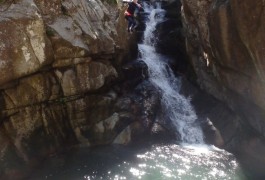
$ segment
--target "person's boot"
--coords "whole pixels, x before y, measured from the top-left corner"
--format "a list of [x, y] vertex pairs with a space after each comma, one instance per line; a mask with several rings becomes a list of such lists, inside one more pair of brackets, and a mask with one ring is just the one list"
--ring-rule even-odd
[[132, 33], [133, 33], [134, 30], [133, 27], [130, 27], [129, 32]]

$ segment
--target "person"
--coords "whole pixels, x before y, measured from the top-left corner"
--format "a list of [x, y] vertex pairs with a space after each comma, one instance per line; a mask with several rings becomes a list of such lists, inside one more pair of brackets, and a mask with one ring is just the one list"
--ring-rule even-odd
[[141, 9], [142, 7], [138, 2], [138, 0], [133, 0], [133, 1], [128, 3], [128, 7], [126, 11], [125, 12], [125, 18], [128, 22], [128, 26], [127, 31], [129, 32], [133, 32], [133, 31], [136, 26], [136, 21], [134, 17], [135, 10], [137, 9]]

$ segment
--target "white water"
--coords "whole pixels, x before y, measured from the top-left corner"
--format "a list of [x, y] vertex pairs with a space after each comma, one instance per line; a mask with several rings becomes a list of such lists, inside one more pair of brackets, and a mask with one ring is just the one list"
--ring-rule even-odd
[[196, 114], [190, 102], [190, 99], [185, 97], [179, 93], [181, 82], [178, 78], [176, 78], [168, 64], [167, 59], [163, 56], [157, 53], [155, 47], [157, 40], [155, 32], [157, 24], [163, 22], [165, 13], [163, 9], [162, 10], [158, 4], [156, 8], [146, 5], [145, 6], [145, 11], [150, 14], [146, 23], [146, 29], [144, 33], [143, 43], [139, 45], [140, 56], [139, 59], [144, 61], [147, 64], [149, 73], [149, 79], [161, 94], [161, 104], [163, 115], [165, 120], [169, 119], [176, 129], [180, 136], [182, 142], [187, 143], [203, 143], [203, 135], [202, 131], [200, 127], [196, 122], [197, 118]]

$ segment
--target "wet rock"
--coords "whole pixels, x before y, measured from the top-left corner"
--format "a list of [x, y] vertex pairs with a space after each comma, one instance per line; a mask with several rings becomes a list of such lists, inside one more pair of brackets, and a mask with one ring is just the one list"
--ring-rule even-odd
[[126, 89], [130, 89], [136, 86], [142, 81], [148, 77], [148, 68], [146, 64], [142, 61], [141, 60], [137, 60], [137, 61], [130, 62], [123, 66], [122, 69], [126, 80], [127, 80], [124, 84], [124, 85]]
[[113, 142], [115, 144], [124, 144], [124, 145], [129, 143], [130, 141], [131, 143], [131, 127], [129, 126], [123, 130], [115, 139]]
[[192, 98], [191, 102], [193, 105], [197, 114], [199, 123], [200, 123], [203, 129], [206, 143], [214, 144], [219, 147], [226, 148], [230, 150], [238, 146], [232, 142], [234, 138], [239, 137], [243, 127], [240, 123], [240, 118], [237, 113], [232, 111], [222, 102], [216, 99], [209, 94], [205, 93], [196, 86], [191, 83], [185, 78], [183, 76], [182, 81], [181, 93], [187, 96], [188, 95]]
[[119, 111], [131, 111], [132, 107], [132, 101], [130, 97], [122, 97], [124, 98], [119, 98], [116, 103], [115, 105], [115, 109]]
[[245, 139], [242, 138], [242, 140], [239, 146], [240, 151], [237, 152], [237, 156], [243, 168], [245, 169], [246, 173], [250, 179], [264, 179], [265, 175], [264, 168], [265, 168], [264, 157], [265, 145], [265, 141], [260, 138], [261, 137], [255, 136], [249, 137], [243, 136]]
[[148, 81], [143, 81], [142, 83], [138, 85], [135, 89], [135, 93], [143, 97], [142, 99], [135, 99], [135, 103], [137, 107], [141, 107], [138, 109], [137, 110], [137, 114], [141, 115], [140, 116], [140, 119], [142, 119], [142, 124], [143, 122], [144, 127], [149, 127], [147, 128], [151, 129], [157, 115], [157, 109], [159, 108], [160, 104], [160, 95], [159, 93], [153, 85]]
[[[92, 136], [86, 136], [90, 141], [93, 144], [91, 145], [102, 144], [107, 144], [111, 143], [117, 134], [117, 133], [114, 129], [117, 125], [120, 120], [119, 118], [119, 114], [118, 113], [114, 113], [109, 117], [108, 118], [101, 121], [94, 125], [90, 130], [89, 134], [94, 135]], [[85, 131], [84, 134], [86, 134]]]
[[[198, 78], [197, 81], [200, 86], [208, 92], [220, 100], [228, 104], [230, 108], [240, 113], [243, 119], [249, 123], [257, 131], [262, 134], [265, 132], [259, 127], [262, 126], [264, 130], [264, 111], [265, 107], [264, 102], [264, 86], [263, 74], [264, 68], [264, 63], [261, 63], [262, 52], [264, 41], [262, 40], [264, 35], [264, 25], [257, 25], [259, 21], [265, 17], [264, 13], [260, 8], [262, 3], [258, 1], [242, 1], [238, 4], [238, 2], [233, 0], [227, 1], [208, 1], [204, 0], [197, 3], [189, 0], [183, 0], [183, 10], [182, 12], [184, 25], [186, 33], [187, 45], [187, 50], [190, 55], [192, 65]], [[252, 33], [255, 34], [255, 38], [250, 38]], [[256, 110], [250, 109], [254, 105]], [[241, 14], [242, 10], [245, 13]]]
[[[182, 10], [183, 23], [186, 36], [186, 45], [190, 60], [197, 78], [196, 80], [200, 87], [213, 96], [226, 104], [237, 115], [229, 122], [224, 123], [226, 128], [220, 128], [216, 123], [222, 124], [223, 118], [218, 121], [211, 119], [219, 130], [226, 143], [226, 131], [235, 138], [228, 140], [234, 144], [234, 150], [238, 150], [238, 146], [243, 142], [238, 140], [242, 136], [242, 132], [249, 135], [254, 133], [256, 137], [260, 139], [260, 144], [263, 143], [265, 132], [265, 117], [264, 72], [264, 34], [265, 28], [264, 23], [259, 23], [264, 20], [265, 16], [263, 9], [264, 3], [258, 0], [252, 1], [243, 0], [239, 2], [238, 0], [217, 1], [199, 0], [201, 1], [182, 0], [183, 7]], [[245, 154], [250, 162], [259, 159], [254, 156], [255, 152], [250, 152]], [[239, 149], [239, 151], [244, 151], [249, 148], [245, 147], [247, 149]], [[258, 165], [261, 162], [257, 161]]]
[[224, 145], [224, 141], [220, 133], [220, 132], [207, 117], [206, 120], [201, 123], [201, 126], [203, 130], [205, 138], [205, 142], [209, 144], [212, 144], [220, 148], [222, 148]]
[[137, 77], [146, 78], [148, 77], [148, 68], [145, 62], [141, 60], [137, 60], [130, 62], [123, 66], [122, 68], [125, 74], [127, 80], [128, 79], [133, 79]]
[[164, 139], [169, 138], [175, 138], [175, 130], [172, 128], [170, 128], [171, 124], [165, 121], [161, 114], [160, 105], [160, 95], [159, 93], [151, 82], [146, 80], [140, 83], [133, 89], [124, 94], [122, 97], [118, 98], [117, 102], [115, 105], [115, 111], [119, 112], [120, 116], [124, 115], [127, 122], [131, 123], [135, 123], [138, 125], [134, 128], [131, 128], [132, 132], [131, 137], [131, 143], [134, 143], [138, 141], [142, 138], [143, 134], [149, 141], [151, 137]]

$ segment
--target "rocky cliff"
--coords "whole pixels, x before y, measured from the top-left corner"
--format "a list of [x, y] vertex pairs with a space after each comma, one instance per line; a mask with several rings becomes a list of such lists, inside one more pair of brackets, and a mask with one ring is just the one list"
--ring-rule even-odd
[[264, 25], [265, 13], [264, 8], [265, 2], [257, 0], [252, 1], [244, 0], [182, 0], [182, 15], [184, 28], [186, 39], [186, 45], [190, 60], [197, 78], [197, 82], [201, 88], [227, 104], [232, 110], [240, 115], [242, 120], [240, 121], [245, 129], [248, 129], [248, 135], [242, 134], [240, 143], [237, 143], [237, 148], [245, 158], [243, 158], [253, 171], [264, 175], [264, 152], [265, 146], [264, 142], [265, 130], [265, 75], [265, 66], [264, 62], [265, 53], [264, 49], [265, 45], [265, 23]]
[[98, 0], [56, 0], [52, 1], [34, 0], [19, 0], [17, 1], [0, 1], [0, 109], [0, 178], [4, 174], [15, 179], [26, 174], [29, 166], [34, 166], [39, 159], [55, 152], [77, 144], [89, 145], [119, 143], [128, 143], [131, 138], [131, 126], [136, 127], [138, 123], [132, 123], [127, 113], [119, 114], [117, 108], [113, 106], [116, 101], [118, 91], [113, 91], [114, 84], [119, 78], [120, 66], [131, 45], [126, 29], [126, 23], [123, 16], [123, 5], [113, 1], [105, 2]]

